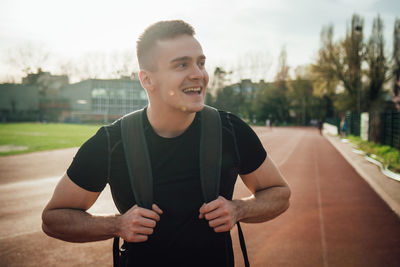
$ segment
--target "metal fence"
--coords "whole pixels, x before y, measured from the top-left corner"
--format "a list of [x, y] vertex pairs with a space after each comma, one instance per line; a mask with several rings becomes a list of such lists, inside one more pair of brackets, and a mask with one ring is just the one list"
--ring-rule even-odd
[[381, 118], [381, 133], [382, 131], [380, 143], [394, 147], [398, 149], [400, 149], [400, 112], [385, 112], [380, 114]]
[[360, 115], [359, 113], [349, 112], [347, 113], [346, 114], [346, 126], [347, 124], [346, 131], [346, 135], [351, 135], [349, 134], [356, 136], [360, 136]]
[[[368, 140], [371, 141], [400, 149], [400, 111], [387, 111], [385, 112], [369, 112], [368, 129]], [[346, 135], [360, 136], [361, 117], [359, 113], [349, 112], [345, 115], [346, 125]], [[328, 123], [338, 126], [338, 133], [341, 126], [341, 122], [340, 118], [330, 118], [325, 120]]]

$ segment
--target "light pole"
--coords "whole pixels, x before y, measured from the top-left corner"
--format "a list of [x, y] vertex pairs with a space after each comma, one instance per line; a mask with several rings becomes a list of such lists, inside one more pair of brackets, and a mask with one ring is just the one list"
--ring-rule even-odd
[[[355, 25], [354, 30], [356, 34], [357, 38], [357, 54], [360, 66], [360, 74], [359, 72], [360, 77], [357, 78], [357, 111], [360, 116], [361, 112], [361, 60], [362, 48], [359, 47], [361, 41], [362, 42], [362, 34], [363, 26], [359, 24], [357, 25]], [[361, 44], [362, 47], [362, 44], [361, 42]]]

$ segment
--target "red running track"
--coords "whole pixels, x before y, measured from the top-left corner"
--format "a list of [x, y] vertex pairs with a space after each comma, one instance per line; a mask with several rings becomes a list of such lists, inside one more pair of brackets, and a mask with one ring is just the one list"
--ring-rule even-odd
[[[245, 235], [252, 266], [347, 267], [400, 266], [400, 220], [364, 181], [327, 140], [319, 134], [316, 129], [298, 128], [275, 128], [271, 131], [264, 127], [255, 128], [272, 159], [277, 163], [290, 184], [292, 189], [291, 208], [277, 219], [261, 224], [242, 224]], [[85, 244], [63, 242], [46, 236], [41, 230], [41, 221], [40, 214], [51, 195], [57, 179], [47, 177], [62, 174], [72, 159], [74, 150], [61, 150], [52, 152], [44, 152], [19, 156], [2, 157], [0, 161], [0, 201], [2, 205], [0, 211], [0, 266], [14, 267], [49, 266], [65, 267], [76, 266], [112, 266], [112, 240]], [[102, 195], [92, 211], [96, 213], [116, 212], [106, 207], [112, 200], [108, 189]], [[237, 240], [236, 228], [232, 234], [234, 241], [236, 266], [244, 266]], [[240, 196], [249, 194], [239, 181], [234, 195]], [[51, 172], [38, 167], [40, 162], [51, 162]]]
[[[260, 224], [242, 224], [247, 244], [250, 262], [252, 266], [319, 266], [325, 267], [332, 266], [370, 267], [374, 266], [400, 266], [400, 219], [381, 199], [338, 152], [316, 129], [306, 128], [275, 128], [271, 130], [264, 127], [255, 128], [270, 157], [277, 163], [292, 189], [291, 205], [288, 211], [274, 220]], [[231, 234], [234, 240], [235, 258], [236, 266], [244, 266], [237, 240], [236, 228]], [[243, 196], [247, 193], [242, 184], [238, 183], [235, 192], [235, 196]]]

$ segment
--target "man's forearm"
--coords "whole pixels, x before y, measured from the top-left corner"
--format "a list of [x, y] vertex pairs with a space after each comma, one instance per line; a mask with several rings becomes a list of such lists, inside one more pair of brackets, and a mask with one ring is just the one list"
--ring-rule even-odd
[[290, 188], [283, 186], [276, 186], [259, 191], [250, 197], [238, 200], [233, 200], [237, 207], [238, 215], [238, 221], [249, 223], [257, 223], [267, 221], [272, 219], [276, 217], [289, 208]]
[[71, 242], [87, 242], [105, 240], [113, 237], [117, 235], [117, 215], [100, 216], [92, 215], [84, 211], [75, 209], [54, 209], [52, 210], [47, 210], [43, 213], [42, 218], [43, 223], [42, 226], [43, 231], [48, 235], [55, 238]]

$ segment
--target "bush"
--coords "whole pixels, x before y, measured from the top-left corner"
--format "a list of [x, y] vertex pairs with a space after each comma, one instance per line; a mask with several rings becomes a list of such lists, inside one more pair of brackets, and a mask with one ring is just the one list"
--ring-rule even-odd
[[400, 152], [398, 149], [385, 145], [381, 145], [376, 143], [363, 140], [359, 137], [350, 135], [348, 137], [349, 141], [355, 145], [359, 149], [363, 151], [369, 155], [376, 155], [375, 159], [379, 161], [387, 168], [396, 173], [400, 173]]

